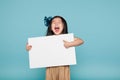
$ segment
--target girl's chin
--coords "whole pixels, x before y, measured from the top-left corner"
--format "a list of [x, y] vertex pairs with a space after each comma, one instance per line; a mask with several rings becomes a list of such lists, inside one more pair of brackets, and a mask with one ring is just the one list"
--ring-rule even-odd
[[55, 35], [57, 35], [61, 34], [61, 32], [54, 32]]

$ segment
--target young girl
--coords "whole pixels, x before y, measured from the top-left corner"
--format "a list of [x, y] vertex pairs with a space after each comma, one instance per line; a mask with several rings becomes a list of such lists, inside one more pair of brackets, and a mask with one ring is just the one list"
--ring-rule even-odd
[[[53, 35], [67, 34], [68, 32], [66, 20], [62, 17], [60, 16], [53, 16], [55, 17], [51, 18], [51, 21], [50, 19], [48, 26], [47, 24], [48, 27], [46, 36]], [[70, 70], [69, 65], [64, 65], [66, 66], [62, 66], [48, 67], [46, 69], [46, 80], [70, 80]], [[83, 42], [83, 40], [79, 38], [74, 37], [74, 41], [70, 42], [66, 41], [64, 41], [64, 47], [67, 48], [75, 46], [78, 46], [82, 44]], [[32, 46], [27, 44], [26, 46], [26, 50], [28, 51], [31, 50]]]

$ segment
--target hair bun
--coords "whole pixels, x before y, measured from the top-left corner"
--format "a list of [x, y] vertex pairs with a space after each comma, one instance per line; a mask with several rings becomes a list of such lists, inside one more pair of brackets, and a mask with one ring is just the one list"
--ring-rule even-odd
[[51, 16], [47, 17], [45, 15], [44, 20], [44, 24], [47, 28], [48, 27], [52, 18]]

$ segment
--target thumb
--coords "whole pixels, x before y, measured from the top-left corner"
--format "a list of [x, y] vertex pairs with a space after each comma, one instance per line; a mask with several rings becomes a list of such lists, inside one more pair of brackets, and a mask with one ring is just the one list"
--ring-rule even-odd
[[63, 42], [68, 42], [64, 40], [63, 40]]

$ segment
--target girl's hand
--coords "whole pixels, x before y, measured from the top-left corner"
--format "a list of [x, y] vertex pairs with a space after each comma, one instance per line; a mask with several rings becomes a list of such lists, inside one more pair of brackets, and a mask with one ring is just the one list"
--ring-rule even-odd
[[29, 51], [31, 50], [32, 46], [30, 44], [29, 46], [27, 42], [26, 46], [26, 50]]
[[84, 41], [82, 39], [78, 38], [74, 38], [74, 41], [69, 42], [64, 40], [63, 40], [65, 48], [73, 47], [78, 46], [84, 43]]
[[70, 42], [63, 40], [64, 44], [65, 49], [66, 48], [69, 48], [70, 46]]

